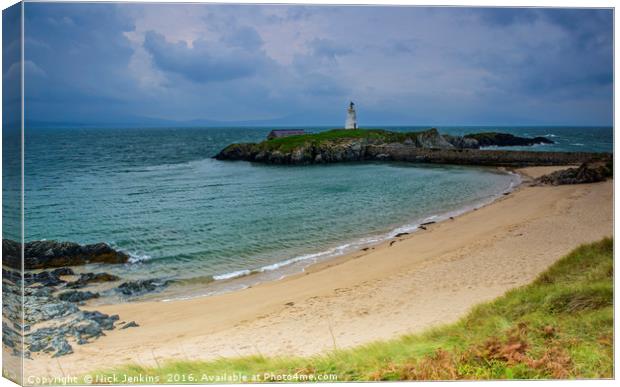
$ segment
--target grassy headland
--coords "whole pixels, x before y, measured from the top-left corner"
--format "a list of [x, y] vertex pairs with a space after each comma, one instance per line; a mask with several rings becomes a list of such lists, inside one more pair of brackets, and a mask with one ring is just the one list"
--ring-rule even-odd
[[[226, 381], [216, 379], [218, 375], [246, 375], [250, 381], [279, 381], [277, 375], [299, 375], [302, 381], [306, 375], [336, 375], [338, 381], [401, 380], [505, 379], [576, 378], [613, 378], [613, 241], [607, 238], [599, 242], [581, 246], [555, 264], [529, 285], [511, 291], [494, 301], [480, 305], [457, 323], [437, 328], [422, 334], [410, 335], [389, 341], [374, 343], [346, 350], [336, 349], [328, 354], [306, 358], [285, 357], [275, 358], [258, 356], [205, 362], [199, 361], [175, 361], [163, 363], [158, 367], [145, 367], [131, 365], [99, 373], [108, 376], [117, 375], [122, 381], [125, 376], [157, 377], [147, 382], [204, 383]], [[169, 375], [178, 375], [177, 379], [171, 380]]]
[[[388, 143], [391, 142], [402, 142], [409, 138], [415, 139], [421, 132], [395, 132], [378, 129], [358, 129], [354, 130], [338, 129], [328, 131], [276, 138], [256, 144], [258, 148], [263, 151], [273, 151], [288, 152], [294, 149], [304, 146], [319, 146], [323, 144], [356, 139], [370, 139]], [[232, 144], [231, 146], [245, 145], [243, 144]]]
[[262, 143], [271, 149], [289, 150], [308, 143], [319, 145], [324, 142], [352, 139], [373, 139], [380, 140], [384, 142], [402, 142], [409, 138], [414, 139], [421, 132], [395, 132], [378, 129], [358, 129], [354, 130], [338, 129], [310, 134], [277, 138]]

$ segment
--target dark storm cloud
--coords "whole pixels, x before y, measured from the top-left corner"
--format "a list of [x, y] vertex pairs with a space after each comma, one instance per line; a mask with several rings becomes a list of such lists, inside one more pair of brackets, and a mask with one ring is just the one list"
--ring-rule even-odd
[[3, 19], [3, 39], [2, 43], [3, 57], [2, 61], [3, 71], [3, 113], [2, 118], [5, 132], [19, 133], [21, 127], [21, 95], [20, 91], [21, 83], [21, 70], [20, 66], [21, 56], [21, 25], [20, 27], [21, 14], [20, 9], [21, 5], [19, 3], [4, 10], [2, 15]]
[[80, 120], [98, 118], [103, 114], [116, 113], [125, 113], [118, 109], [123, 102], [131, 99], [136, 83], [126, 70], [133, 51], [122, 32], [133, 29], [132, 21], [122, 12], [117, 12], [116, 8], [103, 4], [46, 4], [26, 3], [25, 76], [26, 116], [27, 120], [62, 120], [76, 117]]
[[369, 124], [490, 124], [610, 124], [612, 120], [613, 45], [612, 41], [613, 17], [611, 10], [590, 9], [490, 8], [227, 6], [191, 4], [162, 5], [148, 4], [92, 4], [26, 3], [26, 118], [32, 122], [47, 121], [101, 122], [130, 120], [141, 117], [168, 120], [212, 119], [230, 121], [273, 119], [285, 125], [290, 117], [311, 117], [312, 123], [340, 124], [345, 106], [351, 98], [360, 104], [360, 119]]
[[224, 81], [247, 77], [255, 74], [258, 69], [266, 63], [267, 59], [262, 52], [254, 50], [260, 40], [254, 35], [245, 33], [225, 42], [232, 43], [230, 47], [221, 48], [204, 40], [195, 40], [191, 48], [184, 42], [173, 43], [166, 41], [164, 36], [153, 31], [148, 31], [145, 36], [144, 48], [151, 54], [156, 65], [163, 70], [176, 73], [192, 81], [199, 82]]
[[472, 11], [477, 14], [478, 14], [483, 22], [496, 26], [505, 26], [514, 24], [532, 23], [539, 18], [539, 14], [535, 9], [525, 8], [479, 8]]

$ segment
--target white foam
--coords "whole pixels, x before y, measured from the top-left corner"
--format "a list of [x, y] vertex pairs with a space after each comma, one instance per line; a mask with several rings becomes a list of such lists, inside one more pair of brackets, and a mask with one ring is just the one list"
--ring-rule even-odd
[[236, 278], [244, 276], [246, 276], [252, 273], [252, 271], [250, 270], [244, 269], [246, 270], [241, 270], [223, 274], [219, 275], [214, 275], [213, 278], [215, 280], [224, 280]]
[[124, 251], [125, 253], [129, 255], [129, 262], [132, 263], [136, 263], [149, 260], [153, 257], [147, 254], [140, 254]]
[[144, 253], [139, 253], [126, 250], [128, 249], [119, 248], [115, 241], [109, 241], [108, 244], [111, 247], [116, 250], [124, 253], [130, 256], [128, 262], [131, 263], [138, 263], [144, 261], [146, 261], [152, 259], [152, 256], [149, 255]]

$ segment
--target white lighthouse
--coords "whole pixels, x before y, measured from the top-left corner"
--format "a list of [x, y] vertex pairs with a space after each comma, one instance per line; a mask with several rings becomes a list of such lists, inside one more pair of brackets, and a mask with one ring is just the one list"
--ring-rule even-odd
[[345, 124], [345, 129], [357, 129], [357, 122], [356, 117], [355, 104], [351, 101], [349, 107], [347, 110], [347, 116]]

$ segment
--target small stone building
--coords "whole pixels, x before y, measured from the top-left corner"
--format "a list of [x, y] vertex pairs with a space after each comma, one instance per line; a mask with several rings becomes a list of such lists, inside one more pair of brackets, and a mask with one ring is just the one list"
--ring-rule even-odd
[[268, 134], [267, 139], [270, 140], [276, 138], [286, 137], [290, 136], [301, 135], [306, 134], [304, 130], [294, 130], [290, 129], [292, 130], [273, 130]]

